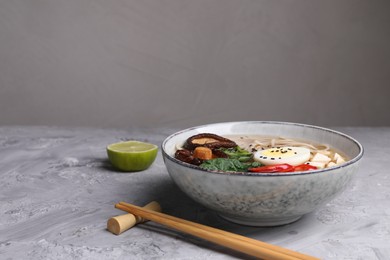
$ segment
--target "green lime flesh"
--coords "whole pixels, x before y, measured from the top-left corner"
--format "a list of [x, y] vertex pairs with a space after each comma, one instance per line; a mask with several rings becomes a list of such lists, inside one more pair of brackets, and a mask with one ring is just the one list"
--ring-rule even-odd
[[154, 161], [157, 155], [158, 151], [158, 147], [153, 144], [137, 141], [128, 141], [124, 142], [116, 143], [107, 146], [107, 154], [110, 161], [113, 166], [117, 169], [121, 171], [129, 172], [136, 171], [141, 171], [149, 168]]

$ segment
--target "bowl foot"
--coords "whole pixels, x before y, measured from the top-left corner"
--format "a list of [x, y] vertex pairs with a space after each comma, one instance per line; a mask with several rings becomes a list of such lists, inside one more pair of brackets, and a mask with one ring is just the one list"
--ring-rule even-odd
[[264, 227], [268, 227], [284, 225], [289, 224], [298, 220], [303, 216], [297, 216], [286, 218], [254, 218], [256, 219], [238, 217], [234, 216], [229, 216], [222, 214], [217, 214], [220, 216], [225, 219], [229, 221], [237, 224], [251, 226]]

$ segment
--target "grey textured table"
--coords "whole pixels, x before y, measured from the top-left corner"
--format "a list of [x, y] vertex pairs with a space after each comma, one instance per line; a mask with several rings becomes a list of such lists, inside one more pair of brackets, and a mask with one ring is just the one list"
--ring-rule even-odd
[[214, 213], [197, 204], [184, 195], [171, 180], [165, 168], [160, 151], [154, 164], [147, 171], [132, 173], [121, 173], [114, 170], [107, 160], [105, 146], [116, 141], [132, 139], [147, 141], [160, 145], [164, 138], [173, 133], [176, 129], [129, 129], [123, 130], [80, 128], [34, 127], [15, 127], [0, 127], [0, 259], [238, 259], [247, 257], [233, 251], [169, 229], [150, 222], [137, 226], [118, 236], [112, 234], [106, 230], [106, 222], [109, 217], [124, 213], [114, 208], [114, 204], [121, 201], [142, 205], [153, 200], [159, 201], [166, 213], [285, 247], [324, 259], [390, 259], [390, 128], [333, 128], [355, 137], [365, 148], [365, 154], [359, 171], [348, 189], [337, 198], [293, 224], [271, 228], [261, 228], [242, 226], [227, 222]]

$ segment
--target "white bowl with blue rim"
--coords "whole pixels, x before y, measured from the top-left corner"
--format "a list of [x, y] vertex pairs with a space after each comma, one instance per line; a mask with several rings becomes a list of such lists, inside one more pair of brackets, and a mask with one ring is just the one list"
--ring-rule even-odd
[[[291, 223], [298, 220], [304, 215], [317, 209], [325, 203], [333, 199], [344, 190], [351, 181], [358, 168], [360, 160], [363, 155], [363, 147], [357, 140], [343, 133], [318, 126], [285, 122], [261, 121], [245, 121], [241, 122], [228, 122], [203, 125], [182, 130], [167, 137], [162, 144], [162, 152], [165, 165], [171, 178], [183, 192], [195, 201], [209, 209], [215, 211], [222, 217], [235, 223], [254, 226], [273, 226]], [[326, 143], [331, 147], [344, 153], [350, 159], [342, 164], [327, 168], [304, 172], [300, 172], [272, 174], [230, 173], [203, 170], [196, 166], [177, 160], [174, 155], [178, 145], [182, 145], [189, 137], [202, 133], [212, 133], [223, 136], [236, 135], [253, 135], [280, 136], [290, 138], [302, 139], [315, 143]]]

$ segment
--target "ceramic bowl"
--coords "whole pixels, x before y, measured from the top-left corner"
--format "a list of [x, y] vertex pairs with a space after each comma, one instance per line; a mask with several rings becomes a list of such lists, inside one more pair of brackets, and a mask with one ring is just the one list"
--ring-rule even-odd
[[[162, 144], [162, 152], [165, 165], [171, 178], [184, 193], [194, 200], [207, 208], [216, 212], [222, 217], [235, 223], [254, 226], [273, 226], [286, 224], [296, 221], [304, 215], [313, 211], [334, 198], [347, 187], [358, 168], [359, 162], [363, 155], [363, 148], [360, 143], [348, 135], [329, 129], [317, 126], [285, 122], [259, 121], [247, 121], [243, 122], [231, 122], [211, 124], [194, 127], [177, 132], [166, 138]], [[214, 133], [222, 136], [229, 135], [257, 135], [280, 136], [284, 137], [302, 139], [316, 143], [325, 143], [342, 152], [350, 159], [346, 163], [328, 168], [305, 172], [286, 173], [277, 175], [267, 174], [255, 175], [248, 173], [228, 173], [207, 171], [195, 166], [180, 161], [174, 158], [177, 145], [182, 145], [188, 137], [200, 133]]]

